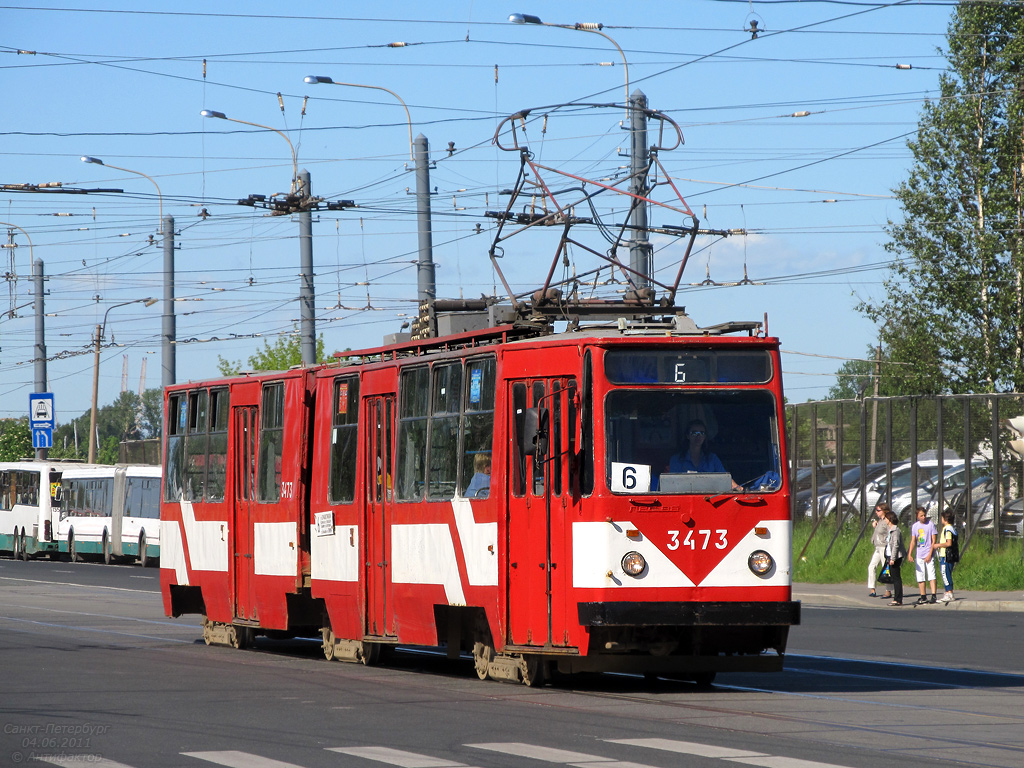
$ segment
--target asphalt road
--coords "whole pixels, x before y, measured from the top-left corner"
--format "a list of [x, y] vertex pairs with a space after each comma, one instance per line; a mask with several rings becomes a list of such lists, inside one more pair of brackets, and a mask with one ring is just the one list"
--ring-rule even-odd
[[413, 768], [585, 766], [599, 768], [754, 765], [769, 768], [865, 767], [883, 764], [1021, 766], [1024, 762], [1024, 675], [1019, 674], [1023, 614], [868, 610], [844, 607], [807, 607], [803, 626], [793, 629], [786, 671], [772, 675], [722, 674], [711, 691], [687, 683], [610, 675], [580, 676], [541, 689], [477, 680], [469, 660], [453, 662], [434, 654], [399, 652], [378, 668], [324, 661], [317, 641], [259, 641], [255, 650], [240, 651], [203, 645], [197, 617], [165, 619], [159, 599], [157, 570], [136, 567], [0, 560], [0, 766], [29, 764], [145, 768], [232, 766], [239, 768], [380, 768], [387, 765]]

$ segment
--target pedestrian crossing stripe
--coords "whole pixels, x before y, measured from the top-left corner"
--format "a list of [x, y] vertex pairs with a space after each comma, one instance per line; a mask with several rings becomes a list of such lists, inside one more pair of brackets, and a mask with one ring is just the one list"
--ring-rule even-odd
[[94, 755], [72, 754], [62, 754], [58, 755], [36, 755], [33, 759], [38, 762], [48, 763], [52, 765], [63, 766], [77, 766], [86, 765], [98, 768], [132, 768], [130, 766]]
[[184, 756], [192, 757], [229, 768], [303, 768], [295, 764], [238, 751], [205, 751], [203, 752], [192, 752], [180, 753]]
[[326, 751], [335, 752], [382, 762], [400, 768], [468, 768], [465, 764], [453, 761], [385, 747], [366, 746], [368, 747], [330, 748]]

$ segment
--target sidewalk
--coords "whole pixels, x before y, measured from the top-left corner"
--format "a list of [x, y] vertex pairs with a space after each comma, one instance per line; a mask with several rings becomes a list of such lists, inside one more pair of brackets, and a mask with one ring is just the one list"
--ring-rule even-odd
[[[958, 610], [1004, 612], [1024, 612], [1024, 592], [991, 592], [955, 590], [956, 600], [950, 603], [943, 603], [915, 605], [919, 592], [916, 585], [905, 584], [903, 609], [938, 611]], [[801, 601], [804, 605], [813, 606], [857, 608], [897, 609], [888, 605], [891, 600], [869, 597], [866, 582], [854, 584], [827, 584], [793, 583], [793, 599]], [[878, 595], [885, 594], [885, 585], [879, 584], [877, 590]], [[942, 599], [942, 584], [938, 584], [937, 599]]]

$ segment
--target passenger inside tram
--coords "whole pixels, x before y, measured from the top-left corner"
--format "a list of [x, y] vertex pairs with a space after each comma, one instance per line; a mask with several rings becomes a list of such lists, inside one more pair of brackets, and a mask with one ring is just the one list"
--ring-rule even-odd
[[474, 474], [470, 481], [465, 493], [466, 498], [488, 498], [489, 494], [491, 473], [491, 459], [489, 455], [484, 453], [477, 453], [474, 458]]

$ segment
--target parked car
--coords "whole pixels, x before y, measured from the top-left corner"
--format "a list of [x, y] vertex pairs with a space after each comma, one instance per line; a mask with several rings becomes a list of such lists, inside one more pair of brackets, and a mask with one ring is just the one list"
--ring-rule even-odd
[[[992, 531], [994, 526], [995, 510], [992, 476], [982, 476], [972, 482], [970, 498], [972, 511], [967, 515], [967, 494], [964, 489], [950, 499], [949, 506], [954, 512], [958, 524], [973, 530]], [[1007, 536], [1020, 537], [1024, 531], [1024, 499], [1019, 498], [1006, 502], [1002, 507], [999, 515], [1000, 535]], [[1003, 499], [1009, 494], [1010, 477], [1009, 473], [1002, 475]]]
[[[873, 463], [866, 466], [865, 473], [862, 477], [860, 465], [844, 472], [841, 478], [841, 492], [837, 492], [834, 488], [827, 492], [818, 495], [817, 500], [818, 515], [825, 516], [833, 514], [839, 504], [844, 515], [859, 510], [861, 488], [869, 488], [879, 476], [884, 474], [886, 469], [886, 463]], [[869, 507], [873, 506], [878, 496], [877, 492], [872, 496], [870, 492], [866, 495]]]

